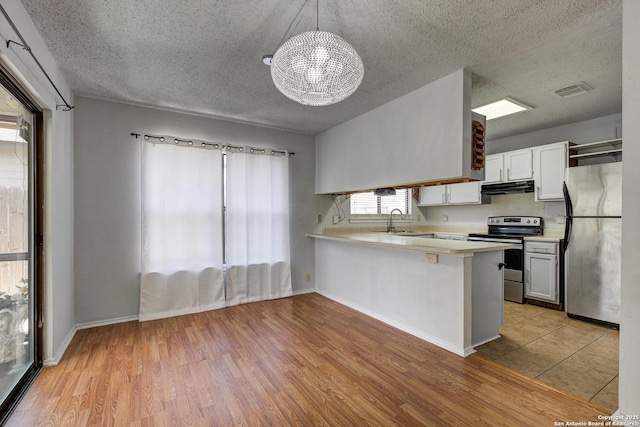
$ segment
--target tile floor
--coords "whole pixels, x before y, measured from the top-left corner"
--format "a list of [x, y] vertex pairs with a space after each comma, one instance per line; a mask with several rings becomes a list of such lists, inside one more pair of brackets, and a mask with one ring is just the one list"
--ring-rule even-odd
[[500, 329], [501, 338], [476, 348], [479, 355], [568, 392], [615, 411], [618, 406], [618, 331], [581, 321], [568, 318], [566, 313], [531, 305], [504, 302], [504, 325]]

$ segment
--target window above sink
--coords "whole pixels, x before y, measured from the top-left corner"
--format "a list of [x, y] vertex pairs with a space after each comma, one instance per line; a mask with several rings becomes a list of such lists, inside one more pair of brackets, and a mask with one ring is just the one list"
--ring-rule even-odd
[[373, 192], [355, 193], [350, 196], [350, 215], [389, 215], [392, 210], [399, 209], [403, 215], [411, 214], [411, 189], [397, 189], [395, 195], [383, 196], [376, 196]]

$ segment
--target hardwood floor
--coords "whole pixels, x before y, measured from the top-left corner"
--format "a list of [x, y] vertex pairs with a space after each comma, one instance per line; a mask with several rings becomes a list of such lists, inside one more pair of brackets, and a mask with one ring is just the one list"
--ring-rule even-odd
[[247, 425], [300, 426], [425, 425], [429, 426], [524, 425], [552, 426], [555, 421], [597, 421], [597, 417], [611, 411], [572, 396], [479, 357], [462, 358], [316, 294], [307, 294], [284, 299], [243, 305], [204, 313], [143, 323], [131, 322], [78, 331], [60, 364], [43, 370], [8, 422], [9, 426], [92, 426]]

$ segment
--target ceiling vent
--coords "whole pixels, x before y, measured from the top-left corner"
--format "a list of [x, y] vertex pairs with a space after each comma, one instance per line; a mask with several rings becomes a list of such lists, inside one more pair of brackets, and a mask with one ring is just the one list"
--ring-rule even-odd
[[593, 89], [583, 81], [561, 88], [551, 91], [556, 95], [563, 98], [567, 98], [586, 93]]

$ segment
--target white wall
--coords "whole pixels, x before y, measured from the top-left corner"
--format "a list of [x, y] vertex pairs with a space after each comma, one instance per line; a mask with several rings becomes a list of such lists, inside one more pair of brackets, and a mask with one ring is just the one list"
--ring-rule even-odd
[[[45, 175], [45, 216], [44, 317], [44, 342], [43, 355], [46, 363], [58, 359], [68, 343], [74, 328], [73, 259], [73, 130], [74, 112], [56, 111], [56, 104], [63, 104], [44, 75], [27, 52], [14, 45], [6, 49], [6, 39], [19, 40], [4, 18], [0, 16], [0, 35], [3, 47], [0, 54], [0, 61], [23, 86], [44, 111]], [[42, 65], [67, 101], [73, 105], [73, 95], [30, 18], [19, 1], [3, 2], [3, 6]]]
[[316, 193], [323, 194], [363, 191], [383, 187], [395, 187], [410, 184], [465, 177], [483, 178], [482, 171], [470, 171], [471, 143], [471, 77], [469, 72], [459, 70], [449, 75], [320, 134], [316, 138]]
[[[271, 147], [295, 151], [290, 161], [292, 279], [294, 292], [315, 288], [314, 244], [303, 234], [313, 232], [315, 224], [314, 166], [315, 150], [313, 137], [270, 129], [172, 112], [86, 98], [76, 97], [75, 141], [75, 300], [76, 320], [78, 324], [100, 323], [136, 317], [139, 309], [140, 231], [140, 148], [143, 138], [136, 140], [129, 133], [164, 134], [224, 143]], [[305, 274], [311, 274], [311, 282], [305, 281]]]
[[640, 50], [637, 45], [640, 38], [640, 3], [636, 0], [623, 0], [623, 129], [624, 139], [622, 229], [622, 275], [619, 392], [619, 410], [621, 414], [640, 415], [640, 341], [637, 330], [640, 325], [640, 247], [640, 193], [636, 185], [640, 180], [640, 169], [635, 161], [640, 161], [640, 136], [637, 131], [638, 116], [640, 118]]
[[[566, 141], [571, 141], [577, 144], [615, 139], [622, 137], [622, 114], [615, 114], [589, 120], [541, 130], [504, 138], [493, 140], [487, 140], [486, 145], [487, 154], [493, 154], [557, 142]], [[489, 129], [492, 121], [488, 121], [487, 126]], [[501, 120], [508, 120], [508, 118], [500, 119]]]

